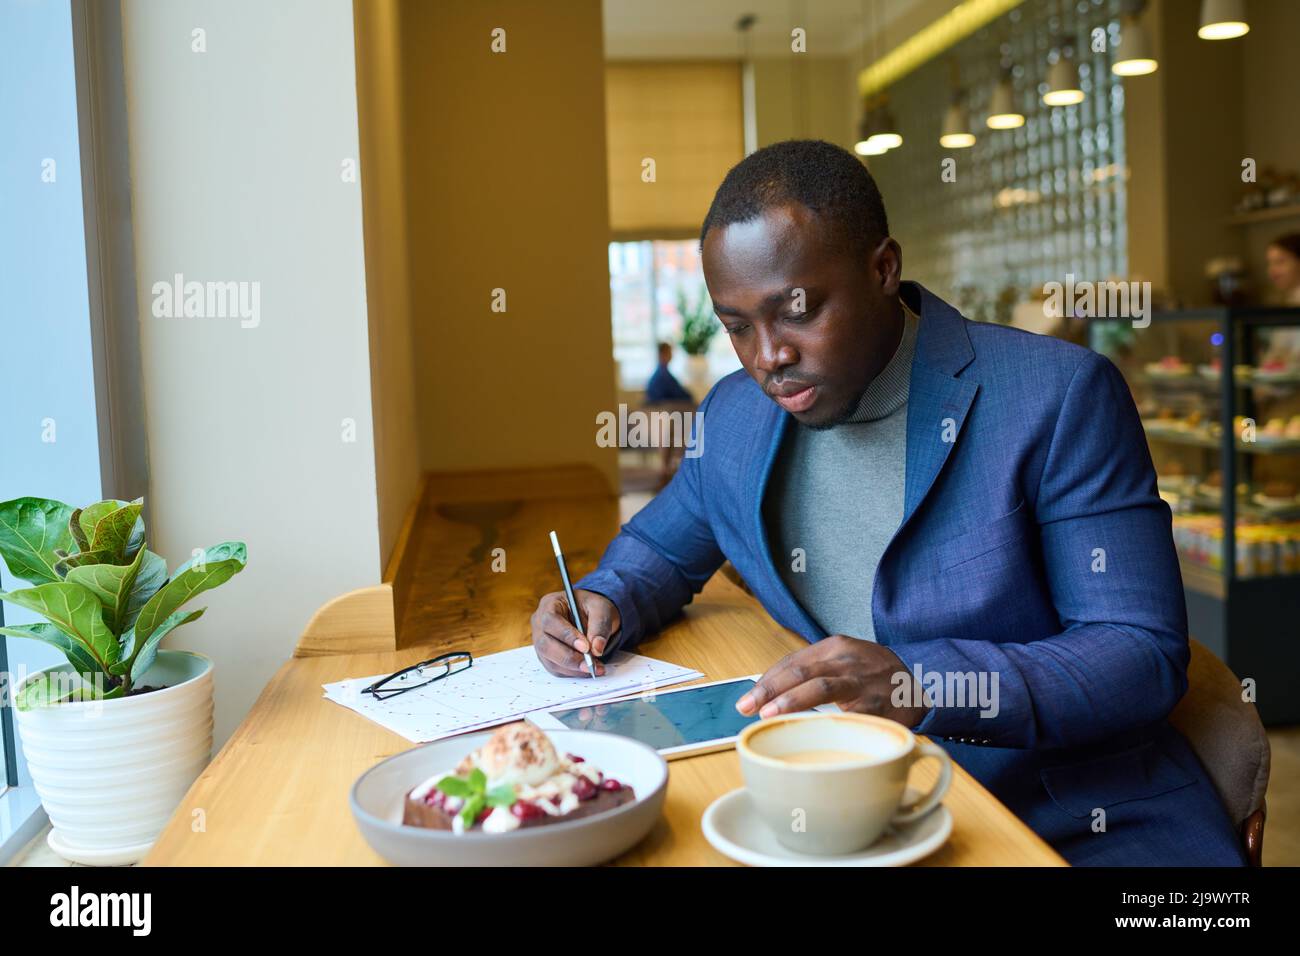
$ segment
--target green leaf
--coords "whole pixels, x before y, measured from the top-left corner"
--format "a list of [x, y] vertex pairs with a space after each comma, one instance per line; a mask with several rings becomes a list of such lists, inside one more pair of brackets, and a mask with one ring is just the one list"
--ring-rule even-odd
[[119, 659], [121, 649], [116, 636], [109, 629], [103, 619], [102, 607], [95, 594], [82, 585], [66, 581], [58, 581], [33, 588], [0, 594], [0, 598], [41, 614], [66, 634], [81, 642], [104, 671]]
[[132, 628], [145, 604], [167, 582], [168, 574], [165, 559], [143, 547], [138, 553], [144, 556], [130, 593], [123, 623], [123, 630]]
[[468, 776], [468, 783], [475, 792], [485, 792], [487, 779], [483, 771], [479, 767], [473, 768]]
[[86, 648], [76, 639], [64, 633], [52, 624], [42, 622], [28, 625], [14, 625], [0, 628], [0, 633], [15, 637], [38, 640], [51, 645], [62, 651], [77, 672], [83, 674], [92, 674], [103, 669]]
[[66, 580], [82, 585], [92, 591], [103, 606], [105, 623], [115, 635], [120, 635], [126, 628], [126, 617], [131, 593], [146, 551], [141, 548], [130, 565], [96, 564], [73, 567], [68, 571]]
[[97, 692], [93, 684], [80, 681], [69, 687], [69, 683], [75, 676], [56, 670], [37, 674], [24, 683], [15, 696], [15, 703], [19, 710], [26, 711], [36, 708], [76, 701], [107, 700], [124, 696], [125, 688], [119, 685], [107, 689], [102, 695]]
[[134, 624], [136, 640], [144, 641], [179, 607], [198, 593], [218, 586], [243, 569], [246, 563], [246, 548], [242, 542], [226, 542], [205, 550], [202, 555], [180, 567], [168, 582], [146, 602]]
[[478, 814], [484, 808], [486, 800], [484, 795], [480, 792], [470, 797], [466, 802], [460, 813], [463, 824], [467, 830], [473, 825]]
[[142, 527], [140, 516], [143, 505], [141, 499], [111, 511], [96, 523], [90, 546], [92, 551], [108, 551], [116, 555], [124, 555], [138, 523]]
[[101, 519], [115, 511], [128, 505], [126, 501], [109, 499], [92, 504], [81, 510], [78, 516], [78, 522], [87, 540], [93, 541], [96, 526]]
[[56, 549], [69, 550], [75, 541], [68, 529], [68, 523], [74, 509], [70, 506], [54, 500], [26, 497], [0, 503], [0, 554], [14, 576], [33, 585], [61, 580], [54, 568], [57, 560], [54, 554]]
[[63, 697], [66, 689], [54, 674], [47, 672], [35, 675], [23, 684], [15, 696], [15, 704], [19, 710], [26, 711], [56, 703]]
[[98, 551], [76, 552], [71, 554], [61, 555], [55, 565], [55, 571], [62, 579], [66, 579], [71, 570], [78, 567], [99, 565], [103, 564], [121, 566], [118, 562], [119, 556], [116, 552], [106, 550]]
[[469, 798], [474, 792], [468, 782], [454, 776], [448, 776], [441, 779], [436, 785], [436, 789], [449, 796]]
[[90, 549], [89, 539], [80, 524], [79, 520], [82, 513], [82, 509], [78, 508], [73, 511], [68, 523], [70, 533], [77, 544], [79, 550], [84, 551]]
[[207, 609], [203, 608], [190, 612], [178, 610], [163, 621], [143, 643], [137, 655], [134, 650], [137, 639], [134, 631], [129, 632], [124, 642], [124, 658], [129, 662], [131, 683], [138, 681], [153, 665], [158, 646], [166, 635], [175, 628], [198, 619]]
[[487, 792], [486, 797], [487, 805], [496, 808], [503, 808], [512, 806], [517, 800], [516, 791], [513, 784], [505, 783], [498, 786]]

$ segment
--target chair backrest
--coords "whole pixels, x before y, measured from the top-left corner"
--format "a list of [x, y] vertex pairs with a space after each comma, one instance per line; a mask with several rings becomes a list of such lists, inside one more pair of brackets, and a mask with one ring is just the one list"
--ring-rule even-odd
[[1169, 722], [1186, 737], [1214, 784], [1234, 823], [1239, 829], [1254, 814], [1262, 809], [1269, 776], [1271, 755], [1267, 736], [1254, 704], [1244, 700], [1241, 682], [1223, 662], [1199, 642], [1191, 640], [1191, 657], [1188, 668], [1188, 691], [1170, 715]]
[[321, 656], [352, 653], [390, 652], [396, 649], [394, 598], [392, 584], [384, 583], [348, 592], [332, 599], [315, 612], [300, 638], [294, 652], [295, 657]]

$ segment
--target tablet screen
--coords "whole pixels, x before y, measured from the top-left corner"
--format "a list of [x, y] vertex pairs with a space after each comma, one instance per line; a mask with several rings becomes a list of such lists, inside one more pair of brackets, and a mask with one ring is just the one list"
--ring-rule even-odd
[[549, 713], [570, 729], [611, 732], [639, 740], [657, 749], [702, 743], [735, 736], [747, 725], [756, 721], [758, 716], [743, 717], [735, 708], [736, 701], [754, 686], [754, 681], [747, 679], [623, 701], [584, 706]]

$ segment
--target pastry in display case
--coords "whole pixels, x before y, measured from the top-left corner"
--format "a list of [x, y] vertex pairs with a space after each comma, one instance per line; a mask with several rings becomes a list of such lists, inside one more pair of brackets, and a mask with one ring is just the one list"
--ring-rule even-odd
[[1091, 347], [1110, 358], [1126, 377], [1146, 432], [1161, 495], [1173, 512], [1173, 536], [1183, 574], [1190, 632], [1241, 674], [1268, 675], [1272, 691], [1257, 702], [1266, 723], [1300, 721], [1300, 308], [1220, 307], [1154, 314], [1147, 328], [1135, 328], [1126, 320], [1097, 320], [1091, 331]]

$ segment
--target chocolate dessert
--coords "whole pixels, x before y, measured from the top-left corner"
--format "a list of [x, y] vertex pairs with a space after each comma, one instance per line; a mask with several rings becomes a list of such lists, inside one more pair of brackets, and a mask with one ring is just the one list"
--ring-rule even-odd
[[406, 794], [403, 824], [462, 833], [476, 831], [495, 833], [583, 818], [632, 802], [635, 798], [633, 788], [607, 776], [576, 754], [559, 755], [548, 737], [532, 725], [520, 722], [499, 728], [482, 748], [467, 755], [455, 769], [434, 775]]

